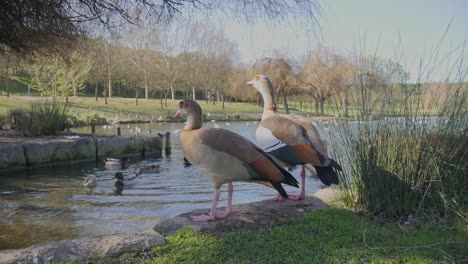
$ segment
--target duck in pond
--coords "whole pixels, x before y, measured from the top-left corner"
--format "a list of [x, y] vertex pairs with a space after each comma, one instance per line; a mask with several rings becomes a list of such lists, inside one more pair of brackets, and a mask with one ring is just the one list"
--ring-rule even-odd
[[154, 165], [146, 164], [140, 164], [142, 163], [138, 164], [135, 170], [136, 175], [140, 175], [144, 173], [159, 173], [161, 170], [161, 165], [157, 164], [159, 165], [152, 164]]
[[[232, 182], [238, 181], [243, 182], [250, 182], [262, 184], [277, 190], [281, 196], [287, 199], [288, 195], [281, 184], [285, 184], [298, 187], [298, 183], [291, 174], [282, 168], [274, 159], [261, 149], [247, 139], [237, 134], [225, 129], [210, 128], [202, 128], [202, 110], [198, 103], [192, 100], [187, 99], [180, 102], [178, 110], [173, 118], [176, 119], [183, 115], [187, 115], [187, 122], [180, 135], [180, 141], [187, 160], [210, 178], [214, 186], [214, 196], [211, 209], [208, 215], [192, 216], [192, 220], [199, 222], [208, 221], [227, 216], [233, 212], [232, 206], [233, 188]], [[220, 187], [224, 184], [228, 184], [228, 196], [226, 209], [224, 211], [216, 210], [220, 195]]]
[[124, 169], [127, 167], [128, 163], [128, 157], [126, 157], [124, 156], [119, 159], [113, 158], [106, 158], [104, 159], [105, 165], [106, 167], [111, 168], [119, 168]]
[[82, 183], [83, 186], [87, 188], [91, 189], [95, 188], [97, 184], [97, 180], [95, 176], [93, 175], [88, 175]]
[[124, 176], [122, 172], [118, 172], [114, 174], [113, 178], [117, 179], [117, 180], [114, 184], [114, 186], [118, 188], [123, 188], [121, 187], [132, 185], [136, 183], [138, 181], [139, 177], [138, 175], [132, 176]]

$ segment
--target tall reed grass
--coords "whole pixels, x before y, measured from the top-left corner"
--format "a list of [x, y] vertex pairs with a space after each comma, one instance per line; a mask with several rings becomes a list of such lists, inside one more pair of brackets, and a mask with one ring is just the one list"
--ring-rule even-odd
[[65, 130], [69, 124], [68, 123], [69, 109], [68, 105], [55, 98], [50, 100], [46, 100], [39, 102], [34, 102], [27, 108], [15, 108], [10, 110], [7, 115], [15, 122], [13, 126], [17, 131], [21, 131], [25, 134], [34, 136], [47, 135], [54, 135], [61, 131]]
[[[341, 176], [341, 199], [347, 206], [361, 209], [371, 214], [399, 219], [405, 219], [410, 215], [439, 218], [451, 215], [457, 215], [466, 220], [468, 201], [468, 83], [464, 82], [468, 73], [468, 69], [462, 62], [457, 70], [457, 80], [437, 83], [425, 81], [419, 78], [411, 91], [405, 83], [395, 83], [394, 73], [386, 69], [375, 69], [372, 60], [362, 58], [357, 62], [361, 67], [361, 72], [372, 72], [380, 76], [379, 82], [370, 82], [359, 78], [350, 89], [350, 93], [359, 105], [358, 115], [352, 121], [342, 120], [337, 127], [336, 132], [330, 135], [337, 159], [346, 167]], [[341, 109], [340, 102], [336, 102], [337, 110]]]

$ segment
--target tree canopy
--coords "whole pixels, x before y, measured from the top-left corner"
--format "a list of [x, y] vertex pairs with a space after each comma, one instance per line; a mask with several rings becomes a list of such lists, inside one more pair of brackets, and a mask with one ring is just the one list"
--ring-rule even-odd
[[19, 53], [28, 52], [43, 49], [52, 50], [57, 44], [66, 42], [74, 39], [78, 36], [89, 34], [99, 26], [104, 26], [111, 30], [122, 23], [138, 24], [145, 20], [153, 20], [157, 22], [170, 20], [175, 16], [193, 12], [195, 10], [209, 14], [215, 10], [220, 10], [231, 16], [241, 20], [254, 21], [260, 18], [265, 18], [271, 20], [280, 20], [290, 17], [303, 17], [308, 20], [316, 21], [319, 8], [317, 0], [304, 0], [300, 1], [284, 0], [239, 0], [233, 1], [223, 0], [78, 0], [21, 0], [17, 1], [2, 1], [0, 8], [0, 46], [2, 50], [9, 50]]

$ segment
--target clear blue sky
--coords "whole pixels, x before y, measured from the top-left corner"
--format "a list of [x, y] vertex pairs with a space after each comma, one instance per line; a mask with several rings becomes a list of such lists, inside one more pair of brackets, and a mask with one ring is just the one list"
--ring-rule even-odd
[[[468, 60], [468, 0], [321, 0], [320, 34], [318, 34], [298, 22], [291, 21], [273, 25], [260, 21], [254, 24], [239, 23], [224, 17], [221, 19], [215, 16], [214, 20], [225, 25], [226, 31], [230, 38], [238, 43], [242, 62], [250, 63], [261, 57], [270, 55], [273, 50], [282, 50], [287, 51], [294, 56], [300, 56], [320, 45], [333, 49], [346, 55], [356, 54], [356, 49], [363, 50], [369, 54], [377, 53], [380, 57], [391, 58], [404, 64], [410, 72], [413, 82], [418, 73], [420, 59], [423, 59], [423, 64], [435, 65], [452, 50], [464, 42], [466, 46], [463, 56]], [[431, 73], [431, 79], [436, 80], [444, 79], [447, 75], [448, 68], [460, 54], [460, 48], [455, 55], [449, 56], [438, 68]], [[450, 21], [453, 21], [447, 35], [442, 43], [439, 55], [433, 62], [428, 62], [429, 56], [437, 45]]]

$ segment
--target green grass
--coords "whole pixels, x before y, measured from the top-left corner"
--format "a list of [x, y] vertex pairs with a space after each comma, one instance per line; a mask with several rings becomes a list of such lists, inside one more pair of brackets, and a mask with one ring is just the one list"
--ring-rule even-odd
[[[168, 116], [174, 114], [178, 107], [179, 100], [168, 100], [168, 106], [160, 110], [160, 100], [151, 100], [139, 99], [139, 104], [135, 106], [135, 99], [129, 98], [112, 98], [108, 99], [108, 104], [106, 105], [103, 98], [99, 98], [97, 103], [93, 97], [81, 97], [73, 98], [69, 98], [71, 111], [75, 112], [79, 111], [81, 115], [91, 114], [89, 110], [91, 108], [97, 113], [106, 115], [109, 118], [113, 118], [117, 114], [123, 113], [136, 114], [143, 116], [149, 116], [158, 115]], [[206, 104], [204, 100], [198, 101], [202, 107], [205, 114], [209, 114], [215, 118], [224, 117], [225, 114], [238, 114], [242, 116], [249, 113], [261, 113], [263, 109], [256, 105], [245, 103], [225, 103], [225, 109], [222, 109], [221, 104], [211, 105], [213, 104]], [[41, 97], [13, 96], [9, 98], [2, 96], [0, 99], [0, 114], [5, 114], [10, 108], [27, 104], [30, 102], [41, 100]]]
[[175, 235], [167, 238], [167, 244], [161, 247], [157, 247], [148, 252], [130, 254], [122, 257], [118, 262], [133, 263], [441, 263], [462, 262], [468, 260], [468, 235], [461, 225], [424, 225], [417, 228], [401, 228], [394, 224], [380, 224], [364, 216], [355, 215], [349, 210], [334, 208], [307, 213], [304, 217], [289, 221], [285, 224], [270, 230], [262, 230], [258, 232], [240, 232], [228, 233], [218, 237], [203, 235], [187, 230], [180, 231]]

